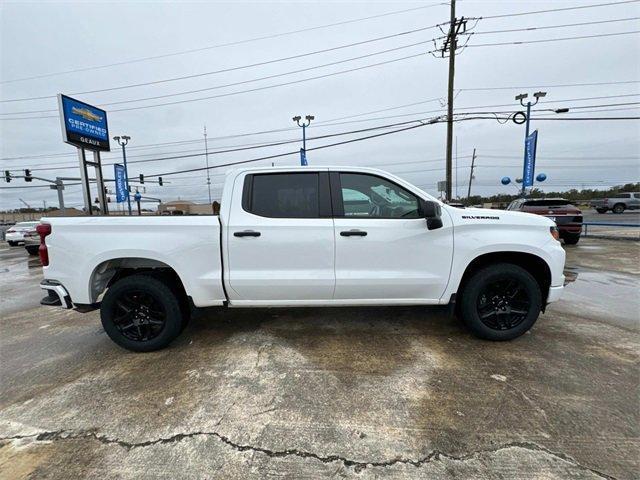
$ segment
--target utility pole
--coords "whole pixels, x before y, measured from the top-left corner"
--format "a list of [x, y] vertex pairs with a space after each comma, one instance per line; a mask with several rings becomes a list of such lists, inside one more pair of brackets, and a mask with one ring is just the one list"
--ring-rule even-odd
[[467, 198], [470, 198], [472, 181], [474, 177], [473, 175], [474, 171], [474, 166], [476, 155], [476, 148], [474, 148], [472, 156], [471, 170], [470, 173], [468, 188], [468, 193]]
[[[452, 198], [453, 130], [454, 90], [455, 66], [455, 60], [456, 52], [459, 47], [457, 39], [458, 35], [466, 33], [469, 18], [461, 17], [460, 19], [456, 18], [456, 0], [450, 0], [450, 20], [447, 33], [443, 28], [446, 23], [438, 26], [444, 35], [445, 33], [445, 39], [441, 48], [437, 49], [440, 53], [443, 59], [448, 55], [449, 60], [448, 83], [447, 106], [447, 130], [446, 153], [446, 200], [450, 201]], [[464, 48], [465, 44], [460, 48]]]
[[450, 0], [451, 4], [450, 13], [450, 26], [448, 38], [443, 48], [443, 56], [448, 42], [450, 51], [449, 58], [448, 85], [447, 118], [446, 175], [447, 188], [446, 193], [447, 200], [451, 202], [452, 194], [452, 158], [453, 136], [453, 112], [454, 90], [455, 60], [455, 53], [457, 45], [456, 34], [456, 29], [455, 0]]
[[207, 134], [206, 125], [204, 125], [204, 133], [205, 149], [205, 153], [207, 178], [208, 194], [209, 203], [210, 207], [212, 205], [211, 190], [211, 185], [209, 165], [208, 156], [208, 147]]

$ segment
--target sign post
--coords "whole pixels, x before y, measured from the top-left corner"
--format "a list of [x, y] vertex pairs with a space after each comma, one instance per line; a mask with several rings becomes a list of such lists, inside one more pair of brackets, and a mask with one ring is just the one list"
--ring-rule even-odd
[[300, 161], [301, 166], [308, 166], [308, 164], [306, 156], [306, 150], [303, 148], [301, 148], [300, 151]]
[[[78, 150], [84, 202], [88, 214], [92, 215], [91, 197], [87, 165], [94, 165], [98, 191], [98, 196], [102, 214], [108, 215], [107, 201], [105, 193], [104, 181], [101, 170], [100, 151], [110, 151], [109, 136], [106, 111], [67, 96], [62, 94], [58, 94], [58, 102], [63, 138], [63, 142], [76, 146]], [[93, 161], [87, 161], [85, 150], [91, 150], [93, 154]]]

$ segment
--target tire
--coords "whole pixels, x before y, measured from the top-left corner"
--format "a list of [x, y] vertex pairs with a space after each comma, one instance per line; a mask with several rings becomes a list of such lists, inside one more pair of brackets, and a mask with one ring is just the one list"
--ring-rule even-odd
[[613, 205], [612, 212], [615, 214], [622, 214], [625, 209], [625, 205], [621, 203], [620, 203]]
[[[460, 295], [460, 312], [462, 320], [472, 333], [479, 338], [494, 341], [502, 341], [514, 339], [522, 335], [534, 325], [540, 313], [542, 305], [542, 297], [540, 288], [536, 280], [529, 272], [518, 266], [506, 263], [501, 263], [486, 267], [476, 272], [465, 282]], [[517, 307], [519, 313], [509, 313], [512, 307]], [[512, 299], [504, 299], [515, 291]]]
[[27, 246], [25, 248], [29, 255], [34, 256], [38, 255], [39, 253], [39, 246]]
[[577, 244], [580, 238], [580, 234], [567, 233], [563, 238], [565, 244], [569, 245], [573, 245]]
[[9, 246], [12, 247], [16, 246], [19, 244], [16, 242], [12, 241], [8, 241]]
[[117, 281], [108, 289], [101, 304], [100, 313], [103, 327], [108, 336], [118, 345], [128, 350], [138, 352], [147, 352], [161, 349], [167, 346], [180, 334], [183, 324], [183, 312], [180, 301], [172, 289], [160, 280], [147, 275], [133, 275]]
[[608, 210], [609, 209], [603, 208], [597, 208], [596, 211], [600, 214], [605, 214]]

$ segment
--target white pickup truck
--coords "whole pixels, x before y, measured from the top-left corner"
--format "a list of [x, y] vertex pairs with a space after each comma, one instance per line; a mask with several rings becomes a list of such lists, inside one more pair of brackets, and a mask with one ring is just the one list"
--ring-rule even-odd
[[300, 307], [398, 305], [449, 305], [477, 337], [493, 340], [511, 340], [530, 329], [547, 304], [558, 299], [563, 291], [565, 254], [554, 222], [542, 216], [523, 213], [446, 206], [408, 182], [380, 170], [356, 167], [278, 167], [235, 170], [226, 177], [219, 216], [170, 216], [43, 218], [39, 229], [44, 277], [41, 287], [49, 293], [41, 303], [86, 311], [99, 308], [104, 329], [116, 344], [133, 351], [149, 351], [163, 348], [181, 333], [193, 307]]

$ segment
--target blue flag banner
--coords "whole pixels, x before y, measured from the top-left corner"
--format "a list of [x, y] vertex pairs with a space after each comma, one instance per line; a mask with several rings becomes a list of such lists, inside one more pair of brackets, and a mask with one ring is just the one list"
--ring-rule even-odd
[[536, 154], [538, 131], [536, 130], [525, 139], [525, 150], [523, 174], [523, 187], [531, 187], [534, 183]]
[[308, 166], [306, 155], [306, 151], [302, 148], [300, 150], [300, 162], [301, 166]]
[[123, 165], [119, 164], [114, 164], [114, 174], [116, 189], [116, 202], [122, 202], [126, 201], [128, 193], [127, 189], [126, 180], [125, 170]]

